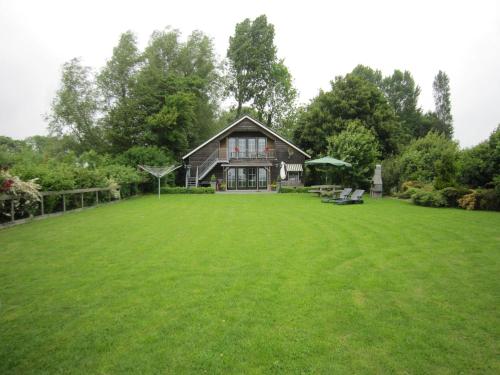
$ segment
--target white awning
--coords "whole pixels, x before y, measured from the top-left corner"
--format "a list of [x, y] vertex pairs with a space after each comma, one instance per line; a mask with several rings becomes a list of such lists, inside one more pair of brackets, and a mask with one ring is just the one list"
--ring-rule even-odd
[[302, 164], [287, 164], [286, 167], [288, 172], [303, 172], [303, 169]]

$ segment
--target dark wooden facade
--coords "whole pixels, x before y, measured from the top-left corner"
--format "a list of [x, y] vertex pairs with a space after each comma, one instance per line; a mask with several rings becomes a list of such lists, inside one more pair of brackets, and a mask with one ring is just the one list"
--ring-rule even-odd
[[[213, 174], [220, 183], [226, 184], [230, 190], [233, 174], [250, 175], [246, 189], [254, 190], [252, 176], [257, 173], [256, 178], [260, 179], [260, 183], [255, 186], [255, 190], [269, 190], [270, 186], [278, 181], [281, 162], [288, 164], [299, 165], [303, 166], [305, 159], [309, 157], [306, 153], [279, 135], [247, 115], [229, 126], [207, 141], [183, 157], [184, 164], [186, 168], [186, 185], [195, 186], [209, 184]], [[232, 150], [229, 144], [232, 137], [232, 143], [241, 140], [245, 146], [243, 153], [237, 145], [232, 144]], [[265, 185], [263, 178], [264, 169], [266, 173]], [[299, 178], [296, 184], [300, 184], [303, 180]], [[265, 149], [261, 147], [264, 142], [265, 138]], [[239, 190], [238, 186], [234, 189]]]

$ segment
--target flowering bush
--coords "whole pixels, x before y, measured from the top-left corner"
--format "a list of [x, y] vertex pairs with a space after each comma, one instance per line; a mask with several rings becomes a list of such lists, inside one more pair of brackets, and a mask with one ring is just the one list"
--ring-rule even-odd
[[[27, 214], [32, 215], [37, 208], [37, 204], [40, 200], [41, 196], [39, 192], [40, 187], [36, 182], [36, 178], [28, 181], [22, 181], [19, 177], [10, 175], [7, 171], [2, 171], [0, 174], [0, 194], [4, 194], [11, 198], [15, 198], [14, 203], [14, 209], [21, 214], [27, 213]], [[5, 199], [0, 202], [0, 212], [4, 215], [9, 216], [11, 215], [10, 210], [6, 210], [4, 206], [5, 204]]]
[[7, 172], [3, 170], [0, 174], [0, 182], [1, 180], [0, 192], [7, 195], [16, 196], [22, 196], [30, 199], [36, 201], [40, 201], [40, 195], [39, 191], [40, 187], [36, 182], [37, 178], [27, 181], [22, 181], [18, 176], [12, 176]]
[[120, 199], [120, 185], [116, 182], [114, 178], [110, 177], [112, 178], [107, 178], [106, 181], [107, 186], [111, 191], [111, 193], [115, 199]]

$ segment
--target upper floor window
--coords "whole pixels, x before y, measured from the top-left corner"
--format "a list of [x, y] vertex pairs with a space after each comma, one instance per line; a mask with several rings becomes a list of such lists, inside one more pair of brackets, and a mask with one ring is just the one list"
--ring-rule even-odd
[[263, 158], [268, 156], [267, 141], [266, 137], [230, 137], [228, 140], [228, 149], [230, 158]]

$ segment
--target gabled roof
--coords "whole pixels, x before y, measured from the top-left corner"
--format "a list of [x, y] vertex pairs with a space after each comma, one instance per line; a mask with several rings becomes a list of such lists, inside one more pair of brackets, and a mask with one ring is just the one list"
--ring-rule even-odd
[[240, 123], [246, 119], [252, 122], [263, 129], [290, 146], [301, 153], [308, 158], [311, 156], [284, 138], [269, 128], [258, 121], [247, 115], [246, 115], [241, 118], [237, 120], [233, 123], [223, 129], [218, 133], [187, 154], [182, 157], [182, 159], [185, 159], [209, 143]]

